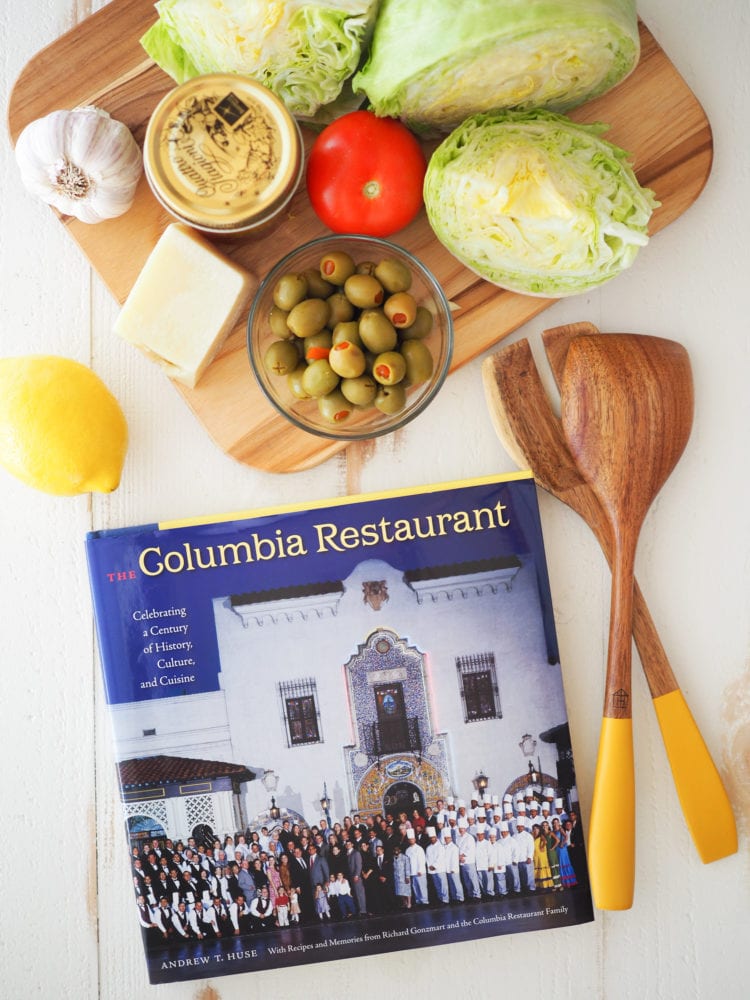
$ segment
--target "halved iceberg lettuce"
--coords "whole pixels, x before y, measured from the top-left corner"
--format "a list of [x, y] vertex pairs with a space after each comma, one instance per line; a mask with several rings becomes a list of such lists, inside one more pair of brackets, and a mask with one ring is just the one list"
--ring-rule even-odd
[[647, 228], [653, 210], [658, 204], [651, 190], [641, 187], [623, 150], [600, 138], [607, 125], [579, 125], [562, 115], [540, 109], [525, 112], [505, 111], [471, 116], [441, 142], [430, 159], [424, 183], [424, 198], [428, 219], [439, 241], [470, 269], [499, 286], [519, 292], [546, 297], [568, 296], [601, 284], [631, 265], [639, 249], [648, 242]]
[[501, 108], [545, 107], [559, 112], [567, 110], [612, 88], [637, 66], [640, 50], [635, 0], [382, 0], [367, 64], [353, 79], [354, 90], [364, 92], [376, 114], [402, 118], [408, 125], [423, 131], [448, 131], [470, 114]]
[[293, 115], [312, 119], [322, 108], [338, 100], [345, 83], [354, 72], [369, 39], [377, 8], [377, 0], [326, 0], [322, 3], [298, 0], [160, 0], [155, 5], [160, 18], [141, 39], [141, 44], [154, 61], [179, 84], [197, 75], [217, 72], [233, 72], [245, 74], [264, 84], [283, 100]]

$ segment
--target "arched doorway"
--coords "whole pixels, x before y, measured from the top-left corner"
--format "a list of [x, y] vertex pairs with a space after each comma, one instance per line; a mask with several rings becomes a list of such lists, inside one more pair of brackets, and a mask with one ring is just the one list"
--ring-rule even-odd
[[425, 804], [424, 793], [416, 784], [406, 781], [400, 781], [389, 786], [383, 796], [383, 811], [396, 816], [401, 812], [405, 812], [410, 816], [415, 808], [423, 811]]

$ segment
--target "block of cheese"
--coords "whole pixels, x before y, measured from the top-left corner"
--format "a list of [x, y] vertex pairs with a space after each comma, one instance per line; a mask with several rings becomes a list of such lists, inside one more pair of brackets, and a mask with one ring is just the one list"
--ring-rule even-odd
[[218, 251], [190, 228], [179, 224], [170, 224], [157, 242], [135, 283], [114, 325], [115, 333], [144, 351], [164, 368], [169, 376], [193, 388], [239, 319], [249, 300], [252, 280], [250, 274]]

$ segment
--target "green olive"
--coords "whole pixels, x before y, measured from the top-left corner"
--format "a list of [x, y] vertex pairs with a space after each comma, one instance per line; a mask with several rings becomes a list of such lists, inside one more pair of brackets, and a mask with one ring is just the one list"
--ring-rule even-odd
[[413, 296], [406, 292], [399, 292], [390, 296], [385, 302], [383, 308], [385, 314], [392, 323], [398, 330], [409, 326], [415, 322], [417, 311], [417, 303]]
[[348, 419], [353, 411], [353, 405], [344, 396], [339, 390], [335, 390], [318, 399], [318, 408], [323, 419], [333, 424], [338, 424], [343, 422]]
[[377, 393], [373, 404], [383, 413], [387, 415], [392, 415], [397, 413], [404, 408], [406, 401], [406, 392], [402, 385], [394, 385], [390, 386], [381, 386]]
[[345, 340], [341, 340], [331, 348], [328, 360], [333, 370], [343, 378], [356, 378], [364, 373], [366, 365], [365, 356], [361, 348], [352, 342]]
[[374, 379], [382, 385], [392, 386], [402, 381], [406, 373], [406, 362], [403, 356], [397, 351], [386, 351], [377, 356], [373, 365], [372, 372]]
[[377, 309], [366, 309], [361, 314], [359, 320], [359, 334], [363, 344], [368, 351], [378, 354], [396, 348], [398, 337], [395, 329], [382, 311]]
[[334, 345], [340, 341], [345, 340], [357, 345], [358, 347], [363, 348], [363, 344], [359, 332], [359, 324], [355, 319], [347, 322], [339, 322], [334, 326], [332, 334], [332, 341]]
[[314, 298], [308, 298], [300, 302], [291, 309], [287, 318], [287, 324], [290, 330], [298, 337], [307, 337], [322, 330], [328, 322], [330, 313], [330, 308], [326, 300]]
[[402, 342], [407, 340], [422, 339], [431, 332], [434, 322], [433, 316], [429, 309], [421, 305], [417, 307], [415, 319], [411, 325], [400, 330], [400, 337]]
[[341, 251], [331, 251], [321, 259], [319, 268], [321, 277], [335, 286], [342, 286], [348, 278], [355, 273], [355, 262], [348, 253]]
[[275, 336], [281, 339], [293, 339], [294, 335], [287, 326], [287, 321], [288, 311], [283, 310], [274, 304], [270, 310], [268, 319], [270, 330]]
[[273, 302], [278, 308], [288, 312], [306, 297], [308, 290], [307, 281], [303, 274], [295, 273], [290, 273], [282, 276], [274, 287], [273, 296]]
[[302, 272], [308, 283], [308, 295], [312, 297], [321, 298], [328, 298], [335, 290], [334, 284], [324, 279], [318, 269], [310, 268]]
[[356, 273], [360, 274], [371, 275], [375, 275], [376, 266], [375, 262], [366, 260], [359, 263], [356, 267]]
[[431, 352], [425, 343], [420, 340], [408, 340], [401, 344], [401, 353], [406, 365], [406, 371], [404, 381], [410, 385], [417, 385], [429, 380], [433, 372], [434, 364]]
[[304, 389], [302, 385], [302, 376], [307, 369], [307, 365], [302, 364], [297, 366], [294, 370], [288, 373], [287, 378], [287, 383], [289, 390], [294, 397], [301, 400], [310, 398], [309, 394]]
[[342, 291], [334, 293], [327, 298], [330, 310], [329, 324], [333, 327], [340, 322], [347, 322], [353, 319], [355, 315], [355, 308]]
[[308, 364], [321, 358], [327, 359], [332, 345], [332, 332], [326, 329], [324, 329], [303, 339], [303, 351], [304, 359]]
[[378, 385], [374, 379], [368, 374], [363, 374], [356, 378], [343, 378], [340, 384], [340, 389], [345, 398], [353, 404], [365, 407], [373, 404], [378, 389]]
[[389, 294], [406, 291], [411, 287], [412, 277], [410, 269], [400, 261], [390, 257], [379, 262], [374, 271], [375, 276]]
[[377, 279], [371, 275], [365, 274], [354, 274], [345, 281], [344, 290], [346, 296], [353, 305], [359, 308], [371, 308], [381, 305], [384, 299], [384, 288]]
[[276, 340], [270, 344], [264, 355], [264, 365], [267, 371], [275, 375], [287, 375], [296, 368], [300, 361], [299, 352], [295, 343], [287, 340]]
[[335, 373], [326, 359], [318, 359], [309, 364], [302, 376], [301, 383], [303, 389], [310, 397], [319, 398], [333, 391], [339, 383], [339, 376]]

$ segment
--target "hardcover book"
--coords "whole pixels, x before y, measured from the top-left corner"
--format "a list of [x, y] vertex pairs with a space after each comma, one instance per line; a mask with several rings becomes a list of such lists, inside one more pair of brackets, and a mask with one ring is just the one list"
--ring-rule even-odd
[[89, 533], [87, 551], [105, 693], [112, 724], [133, 889], [133, 933], [141, 933], [152, 983], [202, 978], [574, 925], [593, 920], [574, 766], [535, 484], [530, 474], [521, 473], [195, 520]]

